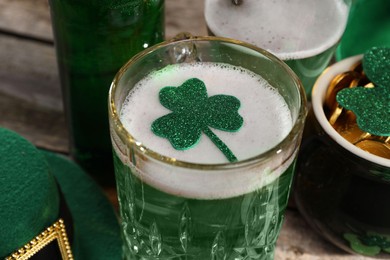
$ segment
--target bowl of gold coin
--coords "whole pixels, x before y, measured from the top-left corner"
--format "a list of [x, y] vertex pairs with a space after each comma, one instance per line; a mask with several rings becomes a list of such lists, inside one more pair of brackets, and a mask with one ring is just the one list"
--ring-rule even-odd
[[312, 91], [312, 106], [307, 121], [297, 165], [297, 171], [294, 190], [297, 207], [309, 224], [325, 238], [337, 246], [351, 253], [386, 259], [390, 259], [390, 47], [374, 47], [363, 54], [342, 60], [328, 68], [318, 79]]

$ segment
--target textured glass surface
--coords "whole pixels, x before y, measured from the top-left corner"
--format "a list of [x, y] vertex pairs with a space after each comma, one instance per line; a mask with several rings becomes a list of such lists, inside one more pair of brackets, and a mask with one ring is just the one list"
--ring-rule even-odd
[[119, 200], [121, 208], [120, 213], [122, 220], [122, 230], [126, 244], [124, 248], [127, 259], [273, 259], [274, 248], [283, 220], [283, 214], [286, 207], [293, 173], [293, 166], [289, 167], [276, 181], [262, 188], [251, 193], [236, 197], [217, 200], [202, 200], [179, 197], [158, 190], [145, 183], [133, 174], [133, 169], [127, 166], [115, 155], [114, 159]]

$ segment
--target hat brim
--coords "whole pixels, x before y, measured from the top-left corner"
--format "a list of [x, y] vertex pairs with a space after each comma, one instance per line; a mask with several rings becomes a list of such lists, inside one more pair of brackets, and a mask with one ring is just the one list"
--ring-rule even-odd
[[122, 255], [120, 230], [119, 226], [119, 222], [112, 205], [99, 187], [92, 178], [85, 173], [80, 167], [64, 156], [45, 151], [42, 151], [49, 165], [49, 166], [59, 185], [72, 216], [74, 231], [72, 247], [72, 252], [75, 259], [92, 259], [96, 260], [103, 259], [121, 259]]

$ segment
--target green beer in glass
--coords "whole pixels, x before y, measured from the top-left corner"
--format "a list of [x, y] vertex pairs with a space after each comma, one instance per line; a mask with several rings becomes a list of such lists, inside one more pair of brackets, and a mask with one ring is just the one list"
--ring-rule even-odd
[[106, 182], [109, 176], [113, 171], [111, 161], [112, 157], [106, 106], [108, 91], [112, 79], [121, 66], [130, 58], [140, 51], [163, 40], [164, 34], [164, 0], [121, 0], [117, 1], [109, 0], [89, 0], [85, 1], [69, 0], [50, 0], [51, 14], [57, 54], [61, 84], [70, 137], [70, 151], [73, 157], [90, 173], [102, 183]]
[[[188, 39], [176, 40], [157, 45], [135, 56], [119, 71], [112, 84], [109, 95], [109, 110], [110, 126], [124, 246], [125, 259], [273, 259], [275, 245], [282, 223], [291, 185], [296, 157], [306, 114], [306, 103], [304, 91], [298, 79], [288, 66], [266, 51], [238, 41], [215, 37], [192, 37]], [[168, 140], [155, 134], [152, 125], [154, 120], [171, 112], [161, 104], [165, 102], [162, 89], [168, 86], [170, 94], [178, 92], [188, 79], [196, 78], [205, 84], [210, 101], [220, 94], [233, 96], [241, 102], [237, 112], [243, 117], [243, 125], [235, 132], [222, 131], [213, 127], [203, 128], [200, 140], [187, 150], [178, 150], [172, 147]], [[235, 154], [236, 160], [229, 161], [220, 148], [221, 141]], [[210, 118], [226, 118], [224, 111], [230, 109], [229, 104], [224, 104], [220, 109], [222, 116], [208, 114]], [[176, 131], [188, 130], [189, 123], [181, 121]], [[189, 118], [202, 112], [207, 114], [208, 109], [188, 111]], [[180, 109], [192, 103], [191, 101], [179, 104]], [[192, 97], [197, 100], [201, 94], [197, 91]]]
[[278, 1], [272, 0], [251, 1], [247, 0], [238, 1], [232, 0], [205, 0], [205, 16], [208, 28], [213, 35], [234, 38], [251, 43], [272, 53], [287, 63], [302, 81], [306, 94], [310, 97], [312, 87], [316, 79], [329, 63], [335, 51], [336, 46], [342, 35], [346, 26], [350, 4], [348, 0], [328, 0], [324, 1], [302, 0], [290, 1], [282, 0]]

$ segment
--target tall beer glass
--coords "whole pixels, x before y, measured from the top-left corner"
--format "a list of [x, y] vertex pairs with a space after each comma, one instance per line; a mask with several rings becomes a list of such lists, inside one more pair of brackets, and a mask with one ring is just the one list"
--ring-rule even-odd
[[[126, 259], [273, 259], [275, 245], [283, 220], [294, 170], [295, 159], [300, 142], [306, 112], [304, 91], [296, 75], [282, 62], [266, 51], [238, 41], [214, 37], [192, 37], [188, 39], [172, 41], [157, 45], [135, 56], [119, 71], [112, 84], [109, 95], [109, 115], [122, 230], [124, 242], [124, 252]], [[174, 150], [167, 140], [153, 133], [150, 126], [154, 118], [170, 112], [160, 104], [162, 90], [168, 90], [169, 94], [179, 91], [177, 86], [189, 76], [198, 78], [197, 83], [203, 80], [208, 90], [210, 101], [221, 93], [231, 94], [242, 102], [238, 112], [243, 118], [243, 126], [236, 132], [223, 132], [211, 127], [201, 130], [205, 133], [209, 130], [219, 136], [221, 140], [234, 151], [237, 159], [230, 163], [209, 139], [209, 135], [203, 134], [199, 142], [189, 149], [182, 151]], [[219, 110], [221, 114], [208, 114], [210, 118], [224, 118], [224, 111], [228, 110], [229, 102]], [[177, 132], [187, 128], [190, 122], [182, 121], [177, 126]], [[284, 113], [290, 118], [281, 125], [278, 116]], [[179, 110], [192, 103], [192, 99], [187, 103], [180, 103]], [[200, 95], [197, 91], [192, 97], [197, 101]], [[195, 109], [188, 114], [199, 115], [199, 111]], [[268, 102], [277, 96], [279, 101], [275, 103]], [[241, 76], [246, 80], [248, 84], [241, 82]], [[246, 88], [254, 82], [253, 89]], [[262, 106], [263, 110], [251, 108]]]
[[272, 53], [284, 61], [291, 67], [301, 80], [309, 98], [312, 87], [316, 79], [329, 63], [335, 51], [336, 46], [344, 31], [346, 24], [350, 5], [348, 0], [328, 0], [324, 1], [302, 0], [289, 1], [285, 0], [263, 0], [259, 1], [241, 0], [205, 0], [205, 18], [209, 29], [213, 35], [234, 38], [251, 43]]
[[96, 179], [104, 185], [110, 180], [114, 183], [112, 164], [112, 159], [106, 104], [108, 90], [113, 77], [119, 69], [127, 60], [140, 51], [163, 40], [164, 34], [164, 0], [109, 0], [105, 1], [95, 0], [50, 0], [51, 14], [57, 54], [61, 84], [70, 140], [70, 152], [73, 158]]

